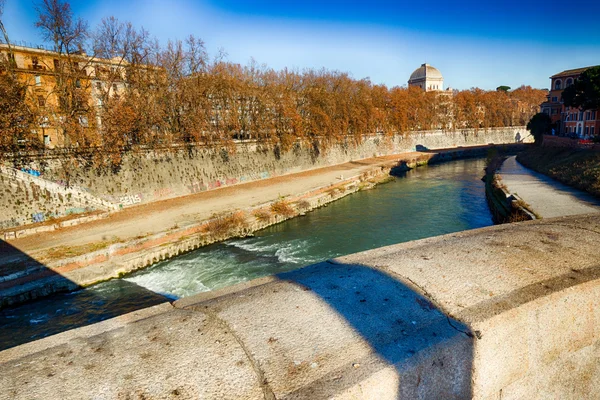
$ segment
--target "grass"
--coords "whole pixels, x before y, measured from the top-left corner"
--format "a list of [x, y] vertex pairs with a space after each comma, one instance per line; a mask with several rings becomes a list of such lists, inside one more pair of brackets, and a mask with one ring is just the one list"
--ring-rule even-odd
[[109, 240], [104, 240], [100, 242], [91, 243], [83, 245], [75, 246], [60, 246], [53, 248], [49, 249], [46, 253], [46, 257], [53, 259], [60, 259], [70, 257], [74, 257], [89, 253], [96, 251], [101, 250], [115, 243], [120, 242], [120, 238], [114, 237]]

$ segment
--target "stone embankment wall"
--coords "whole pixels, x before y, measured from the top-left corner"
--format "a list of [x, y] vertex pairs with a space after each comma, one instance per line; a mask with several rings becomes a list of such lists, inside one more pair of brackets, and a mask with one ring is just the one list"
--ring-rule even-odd
[[116, 398], [299, 399], [588, 399], [600, 392], [600, 268], [597, 243], [600, 238], [600, 217], [595, 215], [533, 221], [490, 227], [390, 246], [340, 258], [291, 272], [163, 304], [0, 352], [0, 398], [29, 399], [44, 393], [47, 399]]
[[235, 237], [243, 237], [270, 226], [303, 214], [358, 191], [372, 188], [379, 183], [389, 178], [390, 166], [373, 168], [360, 175], [347, 177], [339, 182], [245, 210], [237, 210], [229, 214], [216, 217], [208, 221], [192, 222], [183, 226], [174, 227], [150, 236], [112, 244], [80, 255], [67, 256], [40, 264], [38, 260], [16, 260], [25, 272], [16, 276], [5, 277], [0, 282], [0, 309], [8, 306], [22, 303], [58, 292], [70, 291], [123, 275], [210, 244]]
[[524, 221], [537, 219], [536, 215], [527, 208], [527, 204], [515, 193], [510, 193], [506, 187], [502, 183], [501, 178], [497, 173], [506, 157], [497, 157], [492, 159], [486, 168], [486, 172], [484, 176], [486, 199], [492, 215], [495, 224]]
[[[362, 144], [342, 143], [325, 150], [309, 147], [299, 146], [283, 154], [278, 154], [272, 150], [259, 149], [254, 143], [238, 143], [235, 150], [198, 148], [193, 152], [181, 151], [168, 154], [158, 154], [147, 152], [126, 156], [118, 174], [107, 173], [99, 174], [96, 170], [70, 170], [71, 176], [67, 181], [58, 162], [51, 159], [44, 160], [48, 165], [41, 173], [40, 178], [61, 186], [68, 182], [78, 192], [87, 193], [121, 208], [200, 192], [234, 184], [267, 178], [377, 156], [421, 150], [480, 145], [514, 143], [516, 137], [525, 137], [525, 127], [510, 127], [475, 131], [467, 130], [452, 132], [433, 131], [409, 133], [405, 136], [386, 137], [380, 136], [367, 138]], [[9, 181], [0, 181], [0, 205], [5, 205], [6, 213], [0, 217], [0, 229], [38, 222], [76, 210], [85, 211], [79, 203], [63, 201], [49, 189], [50, 194], [32, 203], [31, 196], [23, 188], [11, 190]]]
[[59, 219], [71, 215], [94, 211], [109, 211], [119, 209], [116, 205], [76, 187], [67, 187], [39, 176], [35, 170], [27, 170], [23, 171], [0, 165], [0, 207], [3, 211], [0, 217], [0, 230], [26, 224], [43, 222], [52, 219]]

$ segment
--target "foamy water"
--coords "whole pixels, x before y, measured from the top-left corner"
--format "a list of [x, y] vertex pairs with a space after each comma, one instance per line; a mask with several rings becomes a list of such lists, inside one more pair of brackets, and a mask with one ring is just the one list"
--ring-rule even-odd
[[157, 293], [173, 298], [179, 298], [232, 285], [266, 275], [270, 272], [275, 273], [291, 270], [318, 261], [316, 257], [310, 255], [311, 240], [305, 239], [295, 239], [275, 243], [271, 242], [269, 237], [255, 237], [244, 239], [232, 240], [181, 256], [174, 259], [161, 262], [152, 267], [124, 279]]

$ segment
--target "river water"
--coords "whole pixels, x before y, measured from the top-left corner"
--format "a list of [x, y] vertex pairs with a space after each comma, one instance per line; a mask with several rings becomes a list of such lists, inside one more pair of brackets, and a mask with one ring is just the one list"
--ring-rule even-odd
[[493, 225], [485, 198], [484, 185], [482, 180], [484, 159], [467, 159], [418, 168], [374, 189], [353, 194], [308, 214], [262, 230], [250, 238], [231, 240], [205, 247], [170, 260], [165, 261], [121, 279], [104, 283], [72, 293], [54, 296], [0, 312], [0, 350], [5, 348], [76, 327], [85, 325], [165, 301], [220, 288], [264, 276], [294, 269], [334, 257], [402, 242], [464, 230]]

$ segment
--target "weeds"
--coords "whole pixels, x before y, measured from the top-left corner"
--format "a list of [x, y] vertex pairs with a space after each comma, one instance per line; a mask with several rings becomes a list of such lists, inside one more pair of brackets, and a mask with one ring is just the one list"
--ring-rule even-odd
[[303, 212], [309, 210], [311, 206], [309, 201], [303, 199], [296, 202], [296, 208], [301, 211]]
[[273, 213], [288, 218], [293, 216], [296, 215], [296, 212], [292, 206], [285, 200], [282, 199], [272, 203], [270, 208]]
[[271, 219], [272, 215], [271, 211], [268, 209], [262, 208], [258, 208], [260, 209], [255, 209], [252, 213], [253, 215], [258, 221], [265, 222], [269, 221]]
[[245, 214], [241, 211], [237, 211], [232, 214], [219, 216], [212, 219], [205, 224], [202, 229], [203, 232], [208, 234], [215, 238], [220, 238], [239, 234], [245, 230], [248, 226]]

